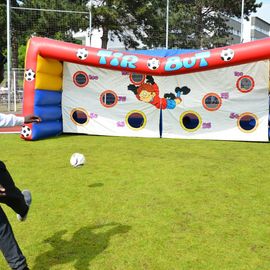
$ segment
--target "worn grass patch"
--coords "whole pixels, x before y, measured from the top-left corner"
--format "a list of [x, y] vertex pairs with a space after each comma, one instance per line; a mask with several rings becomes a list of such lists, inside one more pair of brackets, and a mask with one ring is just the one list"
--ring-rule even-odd
[[[9, 218], [21, 247], [28, 260], [31, 270], [88, 270], [208, 270], [270, 270], [270, 184], [269, 167], [270, 151], [269, 144], [261, 143], [136, 138], [70, 135], [34, 142], [26, 142], [19, 139], [17, 135], [0, 135], [1, 143], [0, 159], [4, 161], [18, 186], [22, 189], [29, 188], [33, 194], [33, 203], [28, 220], [24, 223], [17, 222], [15, 215], [11, 210], [3, 206]], [[75, 152], [82, 152], [86, 157], [87, 163], [81, 168], [72, 168], [69, 163], [70, 155]], [[4, 259], [0, 257], [0, 268], [4, 270], [9, 269]]]

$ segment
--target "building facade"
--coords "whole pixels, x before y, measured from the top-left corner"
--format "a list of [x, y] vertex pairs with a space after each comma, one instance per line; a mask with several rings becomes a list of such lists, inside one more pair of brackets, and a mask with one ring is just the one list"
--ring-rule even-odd
[[241, 20], [240, 20], [237, 18], [229, 18], [227, 22], [227, 24], [230, 28], [230, 32], [229, 39], [228, 43], [231, 44], [236, 44], [241, 43]]
[[254, 40], [262, 39], [270, 36], [270, 24], [262, 19], [258, 17], [251, 17], [251, 24], [250, 35], [250, 39], [251, 41]]

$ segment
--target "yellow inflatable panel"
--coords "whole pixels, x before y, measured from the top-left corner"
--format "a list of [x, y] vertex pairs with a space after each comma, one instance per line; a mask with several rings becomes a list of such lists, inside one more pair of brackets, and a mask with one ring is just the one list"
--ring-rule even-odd
[[53, 75], [40, 72], [37, 72], [36, 76], [35, 89], [51, 90], [56, 91], [61, 91], [62, 89], [62, 76], [57, 75]]
[[35, 71], [40, 72], [55, 75], [61, 75], [63, 70], [63, 66], [61, 62], [57, 60], [48, 58], [43, 58], [42, 56], [38, 55], [37, 64], [37, 70]]

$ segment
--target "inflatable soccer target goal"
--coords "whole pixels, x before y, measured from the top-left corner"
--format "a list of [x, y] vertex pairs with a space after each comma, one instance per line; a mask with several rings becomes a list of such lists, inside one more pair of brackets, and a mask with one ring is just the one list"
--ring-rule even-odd
[[27, 140], [36, 140], [66, 133], [73, 133], [118, 136], [159, 138], [208, 139], [219, 140], [268, 141], [269, 94], [269, 74], [270, 38], [226, 47], [207, 50], [154, 50], [132, 51], [115, 51], [89, 47], [45, 38], [34, 37], [29, 40], [26, 53], [23, 110], [24, 115], [33, 114], [42, 117], [42, 122], [30, 124], [23, 127], [21, 137]]

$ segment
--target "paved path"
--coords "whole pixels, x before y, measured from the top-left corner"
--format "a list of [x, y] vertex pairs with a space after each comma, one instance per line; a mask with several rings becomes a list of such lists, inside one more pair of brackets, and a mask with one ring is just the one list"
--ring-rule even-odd
[[21, 129], [21, 127], [9, 127], [7, 128], [0, 128], [0, 134], [3, 133], [20, 133]]

